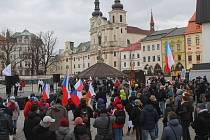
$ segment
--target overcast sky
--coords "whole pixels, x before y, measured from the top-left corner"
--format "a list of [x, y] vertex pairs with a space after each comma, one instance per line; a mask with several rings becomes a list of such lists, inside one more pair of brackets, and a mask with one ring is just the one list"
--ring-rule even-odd
[[[0, 0], [0, 31], [4, 30], [8, 28], [14, 32], [20, 32], [27, 28], [30, 32], [37, 33], [44, 31], [53, 30], [58, 39], [57, 48], [63, 48], [64, 42], [68, 40], [76, 42], [77, 46], [80, 42], [89, 41], [89, 20], [93, 11], [94, 7], [94, 0]], [[137, 26], [143, 29], [149, 29], [150, 14], [151, 8], [153, 11], [155, 22], [155, 28], [160, 30], [161, 29], [169, 28], [177, 26], [178, 27], [186, 26], [187, 22], [195, 11], [196, 4], [196, 0], [120, 0], [124, 4], [124, 8], [127, 12], [128, 24], [132, 26]], [[115, 0], [100, 0], [100, 6], [104, 16], [109, 17], [107, 12], [111, 10], [111, 6]]]

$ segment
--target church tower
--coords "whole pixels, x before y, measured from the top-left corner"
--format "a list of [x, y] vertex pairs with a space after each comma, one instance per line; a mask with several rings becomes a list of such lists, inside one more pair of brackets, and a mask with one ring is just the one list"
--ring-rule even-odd
[[151, 33], [155, 31], [154, 25], [155, 26], [153, 15], [152, 11], [151, 9], [151, 14], [150, 27], [150, 31]]
[[92, 14], [93, 17], [96, 17], [101, 16], [101, 18], [103, 14], [102, 13], [100, 10], [100, 4], [99, 0], [95, 0], [94, 5], [95, 3], [95, 9], [93, 13]]

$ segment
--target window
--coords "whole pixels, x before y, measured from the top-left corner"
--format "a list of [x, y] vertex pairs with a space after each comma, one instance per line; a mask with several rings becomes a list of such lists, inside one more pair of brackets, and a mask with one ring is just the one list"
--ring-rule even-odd
[[150, 62], [150, 56], [148, 56], [148, 62]]
[[74, 65], [74, 70], [76, 67], [74, 63]]
[[78, 68], [80, 68], [80, 64], [78, 64]]
[[156, 58], [155, 60], [155, 56], [153, 56], [153, 62], [155, 62]]
[[150, 45], [147, 46], [147, 51], [150, 51]]
[[160, 61], [160, 55], [157, 56], [157, 61]]
[[75, 58], [74, 56], [74, 60], [75, 62]]
[[68, 58], [66, 58], [66, 62], [68, 62]]
[[120, 16], [120, 22], [124, 21], [123, 20], [123, 18], [121, 14]]
[[115, 23], [115, 17], [113, 15], [113, 23]]
[[152, 50], [155, 50], [155, 45], [152, 45]]
[[196, 60], [199, 61], [200, 61], [200, 55], [196, 55]]
[[181, 51], [181, 45], [179, 44], [177, 44], [177, 51]]
[[135, 63], [134, 61], [132, 66], [135, 67]]
[[101, 36], [98, 36], [98, 44], [101, 45], [101, 38], [102, 40]]
[[160, 44], [157, 44], [157, 50], [160, 50]]
[[146, 57], [143, 57], [143, 62], [146, 62]]
[[124, 67], [126, 67], [126, 62], [124, 62]]
[[114, 52], [114, 57], [116, 57], [116, 52]]
[[90, 56], [88, 54], [88, 59], [90, 59]]
[[140, 66], [140, 62], [137, 62], [137, 65]]
[[126, 59], [126, 55], [124, 55], [124, 59]]
[[141, 55], [137, 54], [137, 58], [140, 58], [140, 56]]
[[196, 36], [196, 45], [200, 45], [200, 40], [199, 36]]
[[178, 61], [181, 61], [181, 55], [178, 55]]
[[123, 33], [123, 29], [121, 27], [121, 35]]
[[143, 51], [145, 51], [145, 46], [143, 46]]
[[116, 61], [114, 61], [114, 67], [118, 66], [117, 65]]
[[130, 45], [130, 41], [131, 40], [127, 39], [127, 45]]
[[136, 58], [135, 57], [135, 54], [132, 54], [132, 59]]
[[173, 54], [174, 47], [173, 49], [173, 45], [170, 46], [172, 52]]
[[187, 38], [187, 42], [188, 46], [191, 46], [192, 42], [191, 43], [191, 38]]
[[88, 69], [90, 67], [90, 63], [88, 63]]
[[189, 55], [188, 57], [188, 61], [191, 62], [192, 60], [192, 55]]

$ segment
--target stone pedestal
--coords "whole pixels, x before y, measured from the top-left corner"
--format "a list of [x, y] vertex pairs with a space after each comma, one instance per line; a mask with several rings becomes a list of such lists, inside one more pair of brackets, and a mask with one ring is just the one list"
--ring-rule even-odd
[[208, 23], [203, 23], [202, 26], [202, 43], [203, 51], [202, 49], [203, 55], [203, 63], [210, 63], [210, 22]]

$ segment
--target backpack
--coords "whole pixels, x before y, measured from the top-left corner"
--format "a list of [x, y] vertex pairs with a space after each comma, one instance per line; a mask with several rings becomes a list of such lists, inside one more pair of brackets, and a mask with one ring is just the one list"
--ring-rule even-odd
[[124, 109], [120, 109], [118, 110], [117, 110], [115, 114], [116, 118], [115, 123], [118, 124], [125, 124], [126, 115]]

